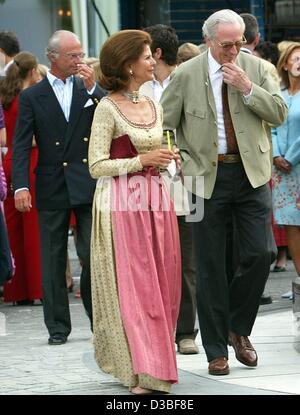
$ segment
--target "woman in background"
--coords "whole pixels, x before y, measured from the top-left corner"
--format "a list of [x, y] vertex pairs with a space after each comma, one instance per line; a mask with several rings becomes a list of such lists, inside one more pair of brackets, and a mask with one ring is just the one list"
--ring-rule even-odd
[[0, 96], [4, 111], [5, 123], [7, 134], [7, 145], [8, 151], [3, 160], [3, 167], [5, 172], [8, 190], [8, 194], [4, 203], [5, 215], [7, 226], [10, 245], [15, 262], [16, 270], [13, 279], [4, 285], [4, 301], [17, 303], [19, 305], [33, 304], [34, 300], [42, 298], [40, 262], [40, 249], [37, 210], [35, 208], [35, 197], [34, 188], [35, 182], [34, 171], [37, 161], [37, 157], [38, 153], [33, 140], [30, 167], [30, 189], [32, 196], [32, 203], [33, 207], [30, 212], [22, 213], [15, 208], [14, 197], [12, 186], [11, 172], [12, 166], [12, 149], [14, 132], [18, 113], [18, 98], [21, 91], [37, 82], [39, 78], [37, 68], [38, 62], [35, 56], [28, 52], [21, 52], [15, 56], [14, 60], [8, 70], [5, 78], [1, 81], [0, 88]]
[[[275, 223], [279, 225], [284, 225], [285, 227], [288, 246], [298, 276], [300, 276], [300, 56], [300, 43], [293, 43], [289, 44], [282, 52], [277, 66], [282, 85], [282, 95], [288, 107], [288, 117], [282, 125], [276, 128], [272, 129], [272, 138], [274, 167], [272, 176], [273, 188], [273, 208]], [[292, 291], [283, 295], [284, 297], [292, 299]]]
[[13, 267], [11, 255], [9, 245], [6, 226], [4, 218], [3, 201], [5, 200], [7, 193], [7, 189], [6, 180], [2, 165], [2, 156], [1, 147], [6, 145], [6, 130], [5, 128], [3, 110], [0, 102], [0, 298], [2, 301], [3, 293], [3, 283], [10, 279], [12, 275], [13, 271]]

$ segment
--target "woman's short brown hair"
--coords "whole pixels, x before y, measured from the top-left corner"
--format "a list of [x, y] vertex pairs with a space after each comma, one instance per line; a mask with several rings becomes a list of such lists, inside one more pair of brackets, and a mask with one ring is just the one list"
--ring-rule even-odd
[[143, 52], [145, 45], [151, 45], [151, 38], [149, 34], [140, 30], [122, 30], [112, 35], [104, 44], [101, 50], [99, 60], [100, 58], [100, 66], [101, 70], [100, 85], [105, 89], [109, 91], [118, 91], [126, 87], [129, 81], [130, 75], [126, 69], [126, 65], [136, 62]]
[[296, 42], [290, 42], [281, 52], [277, 65], [277, 68], [279, 76], [281, 80], [281, 83], [284, 88], [289, 88], [290, 84], [289, 80], [288, 73], [284, 68], [284, 67], [287, 62], [289, 58], [289, 57], [294, 50], [299, 48], [300, 50], [300, 43]]

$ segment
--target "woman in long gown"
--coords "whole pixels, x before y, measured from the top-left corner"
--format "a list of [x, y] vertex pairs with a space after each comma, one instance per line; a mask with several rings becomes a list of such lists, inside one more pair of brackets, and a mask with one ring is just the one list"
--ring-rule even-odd
[[159, 174], [159, 167], [166, 167], [173, 159], [177, 160], [179, 155], [168, 149], [162, 149], [162, 109], [160, 105], [138, 93], [139, 87], [145, 82], [153, 79], [154, 61], [149, 47], [151, 40], [147, 33], [136, 30], [125, 30], [117, 33], [107, 40], [102, 49], [100, 56], [102, 76], [100, 82], [102, 87], [110, 91], [109, 95], [101, 100], [94, 115], [89, 150], [89, 163], [91, 175], [98, 180], [94, 197], [91, 254], [91, 261], [95, 359], [102, 370], [115, 376], [135, 394], [150, 393], [154, 390], [169, 392], [172, 384], [178, 381], [174, 340], [175, 327], [178, 315], [181, 291], [181, 258], [177, 222], [173, 207]]

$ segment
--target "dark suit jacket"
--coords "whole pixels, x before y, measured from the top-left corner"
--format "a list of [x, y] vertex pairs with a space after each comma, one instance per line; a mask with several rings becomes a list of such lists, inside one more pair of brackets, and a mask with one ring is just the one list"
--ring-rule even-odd
[[33, 134], [38, 147], [38, 162], [35, 170], [36, 178], [36, 209], [41, 210], [64, 209], [73, 206], [92, 203], [95, 185], [95, 181], [90, 176], [88, 166], [88, 149], [91, 126], [95, 109], [100, 99], [104, 96], [104, 92], [97, 86], [92, 96], [88, 94], [82, 80], [75, 77], [73, 88], [73, 95], [70, 113], [69, 122], [65, 119], [63, 112], [52, 88], [47, 78], [22, 92], [19, 98], [19, 114], [13, 142], [12, 167], [13, 186], [14, 190], [24, 187], [29, 188], [29, 162]]

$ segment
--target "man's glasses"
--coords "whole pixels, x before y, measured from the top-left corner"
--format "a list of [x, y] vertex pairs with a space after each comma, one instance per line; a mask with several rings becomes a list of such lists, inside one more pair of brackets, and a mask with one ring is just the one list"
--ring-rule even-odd
[[215, 41], [215, 43], [216, 43], [225, 50], [229, 50], [230, 49], [234, 46], [238, 49], [242, 47], [243, 45], [247, 43], [247, 42], [244, 36], [243, 37], [243, 38], [244, 39], [233, 42], [222, 42], [222, 43]]
[[67, 57], [73, 60], [78, 59], [76, 58], [83, 59], [85, 57], [85, 53], [82, 52], [80, 53], [66, 52], [68, 53], [63, 54]]

